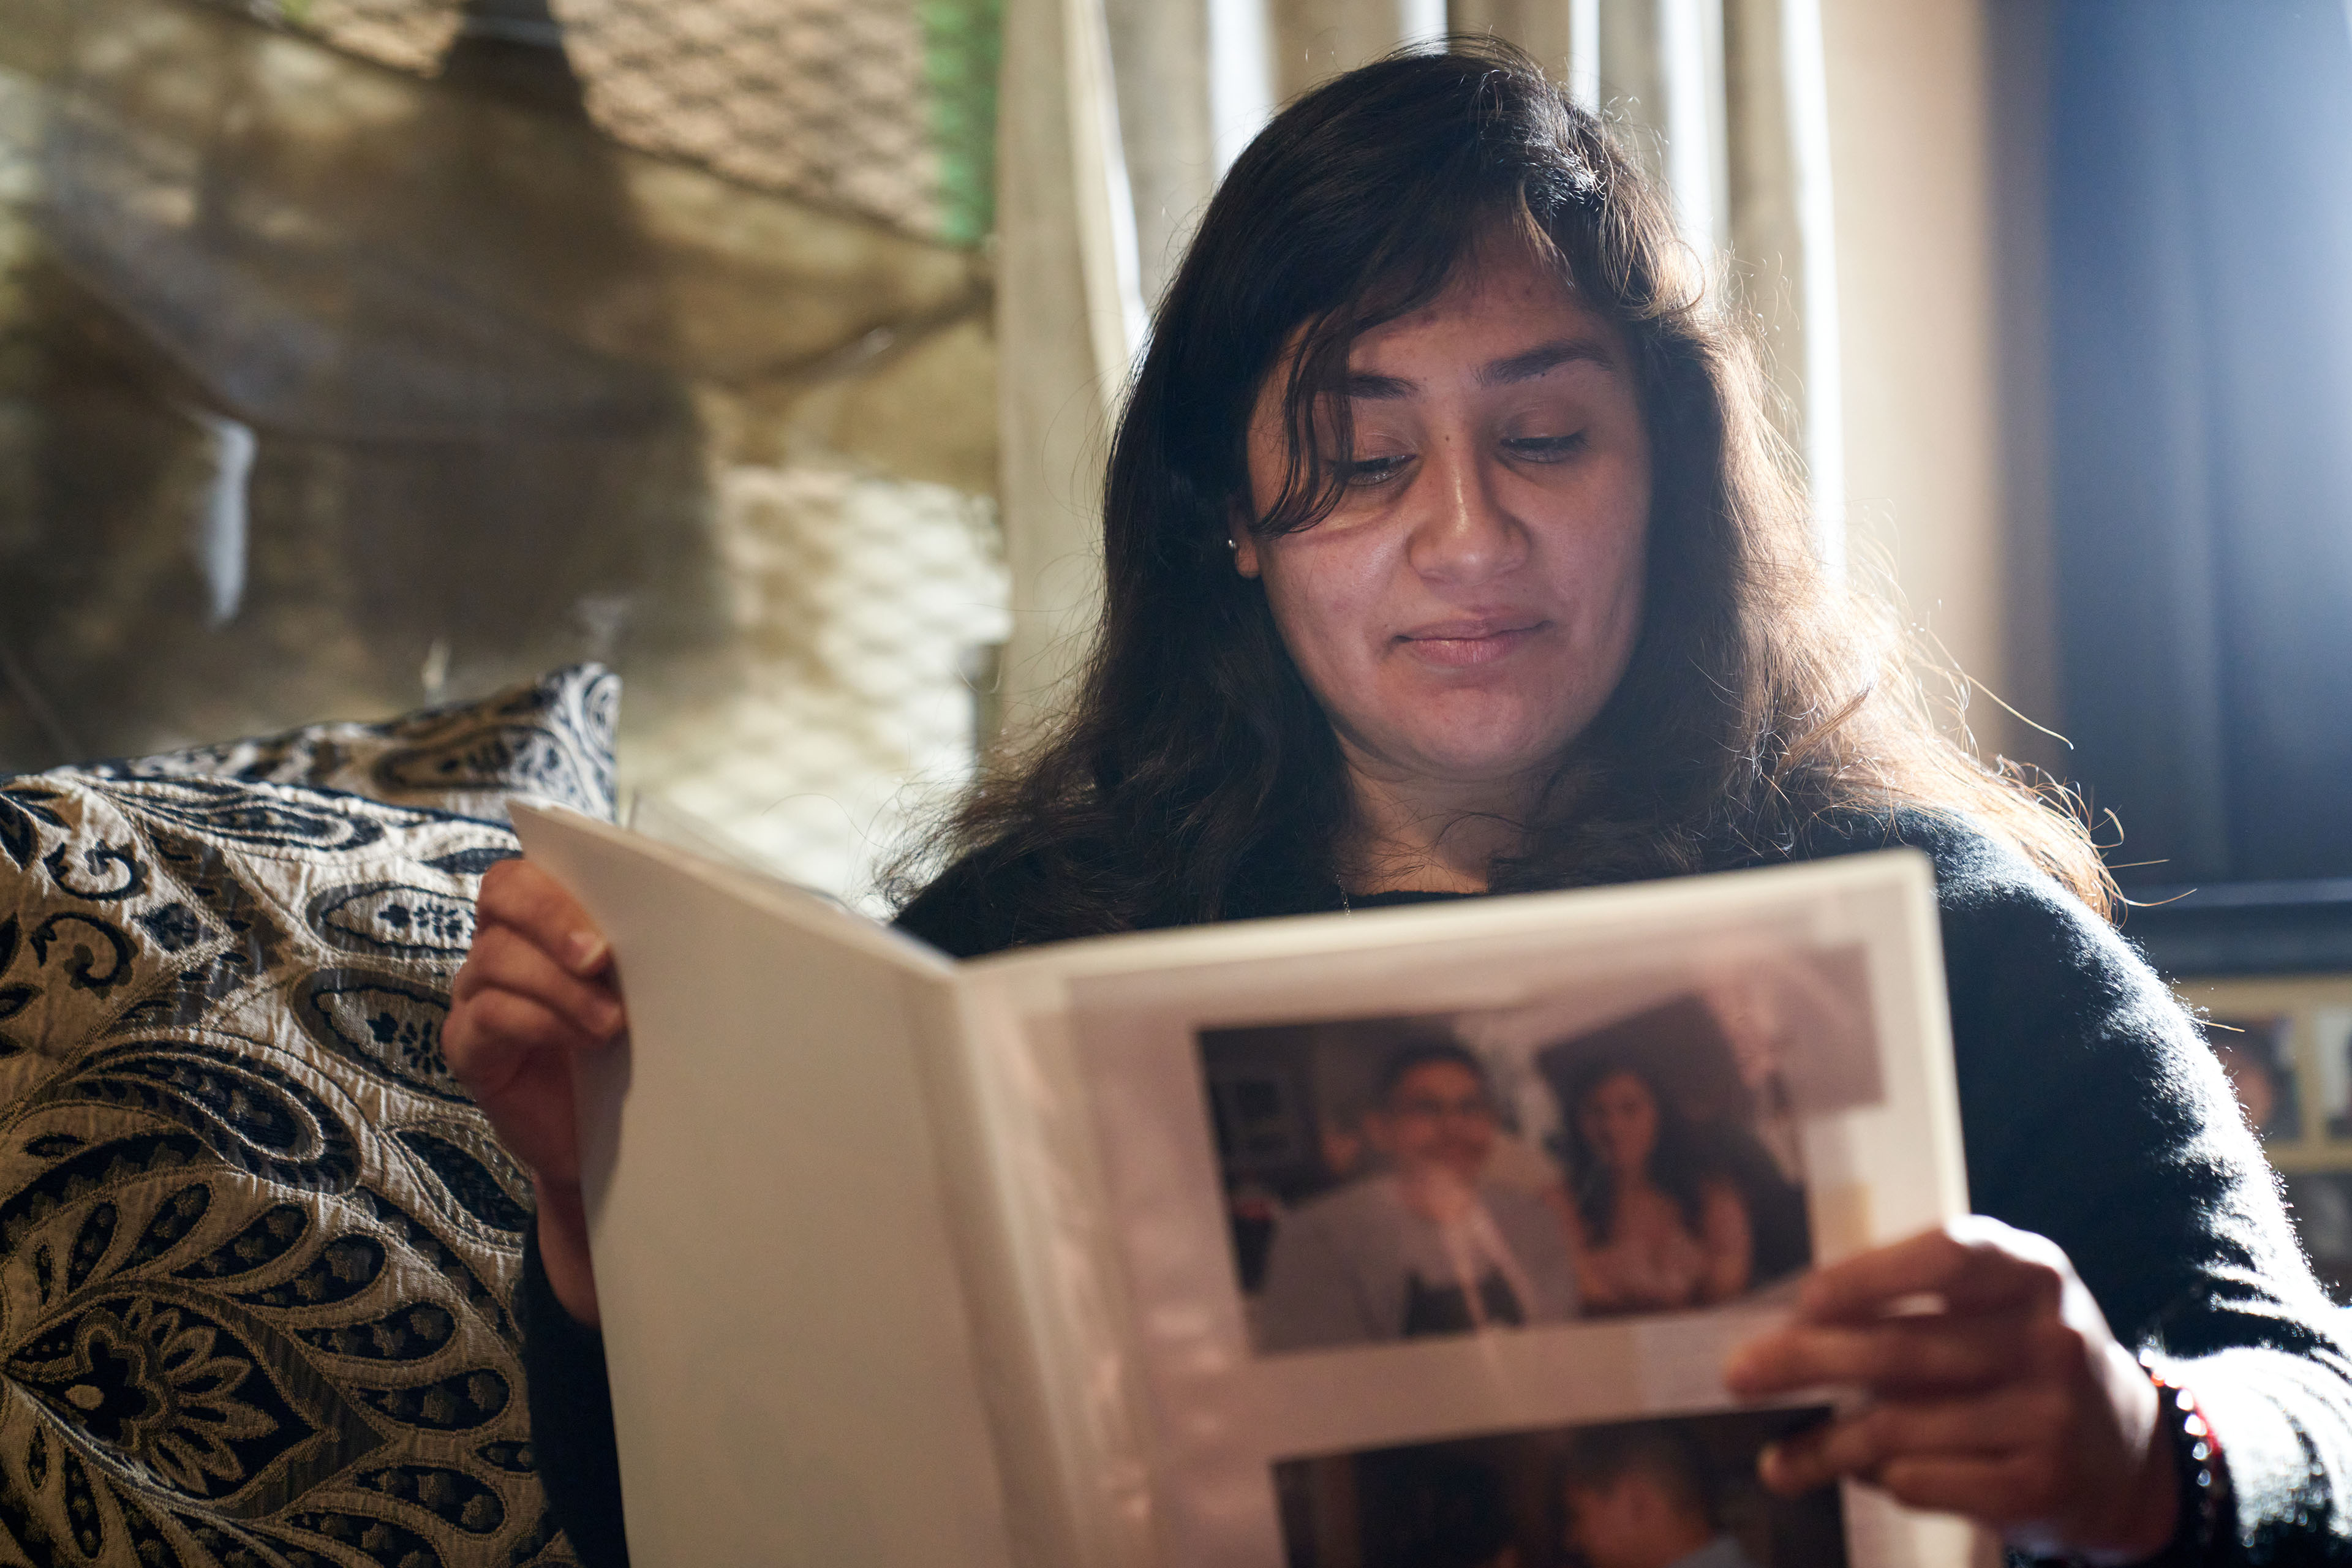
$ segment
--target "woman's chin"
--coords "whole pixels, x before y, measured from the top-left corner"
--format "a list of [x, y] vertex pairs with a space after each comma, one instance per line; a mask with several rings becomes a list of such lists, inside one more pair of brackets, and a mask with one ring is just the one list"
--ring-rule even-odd
[[1455, 693], [1450, 701], [1434, 704], [1403, 737], [1429, 777], [1464, 783], [1517, 780], [1549, 770], [1560, 758], [1589, 720], [1582, 704], [1533, 703], [1507, 693]]
[[1545, 740], [1497, 747], [1491, 737], [1433, 736], [1412, 749], [1412, 770], [1429, 780], [1464, 785], [1516, 784], [1549, 769], [1565, 749], [1565, 742]]

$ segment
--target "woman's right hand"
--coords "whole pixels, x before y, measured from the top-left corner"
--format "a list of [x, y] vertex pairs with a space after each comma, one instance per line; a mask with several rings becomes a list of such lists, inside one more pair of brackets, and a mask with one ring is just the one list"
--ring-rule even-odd
[[502, 1143], [530, 1170], [537, 1192], [539, 1248], [557, 1300], [576, 1319], [593, 1325], [599, 1318], [581, 1192], [572, 1071], [574, 1056], [615, 1039], [626, 1026], [608, 944], [583, 910], [551, 878], [522, 859], [491, 866], [480, 886], [474, 942], [453, 986], [453, 1005], [441, 1037], [445, 1059], [487, 1116]]

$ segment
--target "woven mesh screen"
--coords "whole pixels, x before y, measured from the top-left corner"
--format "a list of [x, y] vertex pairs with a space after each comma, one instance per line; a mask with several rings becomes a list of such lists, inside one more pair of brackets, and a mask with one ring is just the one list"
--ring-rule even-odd
[[[686, 4], [676, 16], [625, 2], [291, 0], [263, 16], [225, 0], [12, 0], [0, 37], [0, 773], [266, 732], [325, 717], [373, 718], [480, 691], [584, 657], [623, 672], [623, 781], [696, 814], [797, 879], [856, 896], [913, 800], [969, 775], [983, 650], [1006, 635], [1006, 586], [992, 501], [995, 429], [988, 258], [951, 242], [981, 232], [986, 180], [964, 152], [989, 144], [985, 106], [934, 89], [982, 54], [940, 52], [949, 20], [993, 37], [978, 6]], [[845, 101], [898, 94], [856, 126]], [[805, 91], [776, 88], [787, 56]]]
[[256, 0], [249, 9], [265, 18], [397, 68], [432, 74], [464, 29], [562, 47], [580, 80], [590, 114], [614, 139], [643, 151], [696, 162], [748, 184], [878, 217], [914, 233], [971, 244], [986, 233], [991, 219], [999, 0], [553, 0], [535, 25], [514, 4], [466, 5], [455, 0]]
[[254, 9], [266, 18], [297, 26], [341, 48], [403, 69], [426, 73], [435, 69], [461, 28], [463, 5], [446, 0], [266, 0]]
[[727, 572], [737, 663], [728, 696], [710, 706], [678, 706], [641, 735], [625, 768], [631, 787], [690, 812], [798, 881], [866, 900], [875, 864], [971, 775], [976, 695], [963, 671], [972, 649], [1003, 642], [1009, 631], [1008, 590], [992, 503], [941, 486], [818, 469], [743, 467], [726, 472], [716, 497], [719, 544]]

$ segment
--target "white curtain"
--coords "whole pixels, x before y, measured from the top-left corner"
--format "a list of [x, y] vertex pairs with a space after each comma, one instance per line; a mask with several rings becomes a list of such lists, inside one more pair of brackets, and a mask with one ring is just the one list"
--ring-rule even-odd
[[1083, 653], [1098, 610], [1102, 587], [1097, 496], [1104, 453], [1144, 326], [1135, 218], [1101, 0], [1006, 0], [1000, 94], [996, 255], [999, 360], [1000, 499], [1012, 584], [1013, 629], [999, 668], [1003, 726], [1016, 733], [1050, 709]]

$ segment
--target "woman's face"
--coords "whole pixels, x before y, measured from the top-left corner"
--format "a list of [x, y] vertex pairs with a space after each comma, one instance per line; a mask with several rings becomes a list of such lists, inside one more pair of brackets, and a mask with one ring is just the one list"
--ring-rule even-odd
[[1657, 1103], [1647, 1085], [1634, 1073], [1620, 1071], [1603, 1078], [1584, 1093], [1577, 1110], [1579, 1131], [1600, 1160], [1614, 1171], [1630, 1176], [1643, 1170], [1657, 1142], [1659, 1116]]
[[[1285, 644], [1337, 731], [1352, 766], [1399, 778], [1466, 786], [1520, 780], [1551, 764], [1601, 709], [1624, 672], [1640, 626], [1651, 457], [1631, 365], [1621, 337], [1517, 243], [1487, 246], [1428, 307], [1363, 334], [1349, 353], [1348, 394], [1353, 439], [1346, 489], [1337, 510], [1310, 529], [1263, 540], [1235, 529], [1237, 567], [1262, 580]], [[1287, 469], [1279, 365], [1260, 394], [1249, 437], [1249, 473], [1258, 516], [1273, 506]]]

